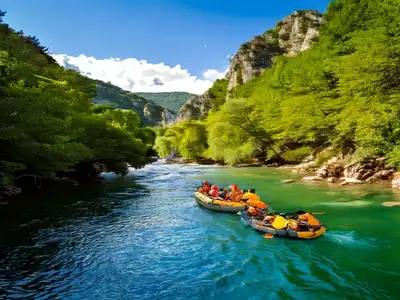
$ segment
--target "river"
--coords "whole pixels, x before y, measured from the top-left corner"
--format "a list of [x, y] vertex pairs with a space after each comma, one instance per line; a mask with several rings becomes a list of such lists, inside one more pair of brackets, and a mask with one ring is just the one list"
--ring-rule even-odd
[[[391, 190], [367, 185], [358, 187], [332, 188], [322, 185], [296, 183], [284, 185], [279, 181], [296, 176], [273, 169], [245, 168], [241, 169], [153, 164], [132, 172], [124, 178], [106, 174], [105, 183], [99, 186], [49, 191], [0, 209], [0, 299], [7, 299], [220, 299], [398, 299], [400, 294], [400, 209], [381, 206], [381, 202], [397, 200]], [[327, 233], [319, 239], [307, 241], [280, 238], [264, 239], [262, 235], [241, 224], [239, 216], [212, 212], [198, 206], [193, 197], [193, 190], [205, 179], [222, 186], [237, 182], [241, 187], [254, 187], [260, 196], [276, 210], [283, 211], [303, 210], [327, 213], [318, 217], [328, 228]]]

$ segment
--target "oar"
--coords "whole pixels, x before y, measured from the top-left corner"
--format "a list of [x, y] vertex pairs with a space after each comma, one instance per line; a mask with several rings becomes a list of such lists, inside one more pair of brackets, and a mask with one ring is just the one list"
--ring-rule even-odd
[[313, 212], [310, 214], [317, 215], [322, 215], [328, 213], [326, 212]]
[[264, 238], [269, 239], [275, 238], [274, 237], [274, 235], [266, 233], [264, 236]]

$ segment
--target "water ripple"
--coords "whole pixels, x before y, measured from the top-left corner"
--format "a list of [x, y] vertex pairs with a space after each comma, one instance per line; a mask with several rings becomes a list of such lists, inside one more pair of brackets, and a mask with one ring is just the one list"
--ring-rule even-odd
[[[106, 173], [107, 186], [104, 192], [87, 200], [80, 199], [60, 201], [59, 206], [49, 205], [54, 210], [53, 215], [43, 214], [21, 222], [14, 230], [18, 238], [8, 237], [0, 248], [0, 296], [9, 299], [187, 299], [341, 299], [346, 298], [389, 299], [396, 289], [385, 282], [400, 283], [400, 265], [389, 260], [392, 253], [398, 249], [392, 247], [391, 238], [397, 238], [398, 230], [382, 236], [366, 236], [355, 231], [332, 230], [319, 240], [305, 242], [278, 238], [267, 240], [260, 234], [241, 225], [238, 216], [214, 213], [198, 206], [192, 197], [192, 192], [199, 183], [201, 176], [211, 176], [217, 171], [209, 167], [191, 167], [168, 165], [151, 165], [139, 170], [133, 170], [124, 180]], [[351, 207], [366, 209], [375, 201], [370, 195], [366, 207], [356, 201], [336, 204], [325, 199], [321, 206], [339, 209]], [[328, 194], [325, 189], [322, 193], [326, 197], [337, 198], [339, 192]], [[221, 183], [227, 181], [225, 173], [221, 173]], [[273, 179], [271, 189], [280, 188]], [[382, 253], [382, 257], [376, 258], [377, 253]]]

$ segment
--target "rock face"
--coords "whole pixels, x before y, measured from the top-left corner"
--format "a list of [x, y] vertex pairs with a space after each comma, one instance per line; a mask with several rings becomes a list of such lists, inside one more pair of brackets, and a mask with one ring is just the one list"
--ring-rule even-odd
[[[261, 72], [271, 66], [276, 56], [283, 55], [293, 56], [302, 51], [309, 49], [318, 36], [319, 28], [323, 21], [322, 14], [316, 11], [295, 11], [293, 14], [287, 17], [277, 24], [276, 28], [266, 31], [264, 34], [255, 36], [253, 39], [241, 45], [238, 51], [230, 60], [230, 68], [226, 75], [228, 82], [228, 91], [233, 89], [236, 86], [247, 82], [252, 78], [261, 74]], [[210, 97], [207, 91], [205, 94], [191, 97], [181, 108], [177, 121], [188, 119], [198, 119], [205, 115], [211, 108]], [[230, 93], [228, 92], [225, 99], [230, 100]]]
[[400, 172], [397, 172], [393, 174], [392, 184], [392, 188], [396, 189], [400, 189]]
[[0, 186], [0, 201], [1, 205], [7, 204], [7, 201], [2, 201], [4, 200], [8, 199], [7, 198], [19, 195], [22, 191], [22, 189], [10, 184], [11, 185], [4, 185]]
[[175, 121], [176, 117], [173, 113], [166, 109], [164, 109], [161, 115], [162, 121], [162, 123], [167, 125], [171, 124]]
[[343, 171], [343, 168], [341, 164], [341, 160], [337, 157], [333, 157], [324, 165], [317, 170], [316, 172], [317, 176], [322, 177], [320, 178], [336, 177], [340, 177]]
[[197, 119], [201, 117], [206, 115], [211, 108], [210, 94], [207, 92], [202, 95], [196, 95], [192, 97], [184, 104], [180, 110], [178, 118], [175, 120], [180, 121], [188, 119]]
[[236, 86], [245, 83], [252, 78], [259, 75], [264, 69], [268, 68], [272, 65], [274, 57], [284, 54], [289, 56], [293, 56], [302, 51], [308, 50], [311, 46], [312, 42], [316, 40], [319, 32], [319, 28], [323, 21], [322, 16], [318, 11], [295, 11], [293, 14], [287, 17], [277, 24], [275, 28], [255, 37], [250, 41], [243, 44], [236, 55], [231, 58], [231, 62], [230, 69], [226, 77], [229, 81], [228, 90], [230, 90]]
[[392, 170], [385, 170], [385, 158], [378, 158], [350, 164], [345, 166], [344, 167], [343, 175], [347, 178], [353, 178], [361, 180], [366, 180], [372, 182], [379, 180], [385, 180], [390, 179], [394, 171]]

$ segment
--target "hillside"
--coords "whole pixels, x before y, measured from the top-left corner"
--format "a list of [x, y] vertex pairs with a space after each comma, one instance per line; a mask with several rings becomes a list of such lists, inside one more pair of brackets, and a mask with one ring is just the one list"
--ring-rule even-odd
[[[156, 141], [156, 146], [163, 154], [168, 152], [189, 153], [193, 157], [207, 157], [234, 165], [254, 159], [264, 163], [296, 163], [304, 161], [313, 171], [322, 166], [320, 176], [345, 176], [369, 182], [393, 175], [393, 169], [400, 168], [400, 30], [400, 6], [398, 0], [337, 0], [332, 2], [323, 16], [311, 11], [301, 12], [287, 18], [277, 25], [279, 39], [288, 40], [286, 51], [280, 54], [281, 44], [269, 62], [264, 61], [256, 68], [250, 63], [253, 71], [248, 72], [241, 69], [250, 57], [259, 57], [250, 55], [243, 59], [238, 55], [233, 58], [230, 73], [225, 80], [217, 81], [209, 91], [220, 91], [206, 97], [207, 106], [212, 98], [218, 106], [211, 105], [211, 110], [201, 116], [202, 121], [184, 121], [161, 133]], [[242, 46], [238, 53], [256, 48], [261, 37], [256, 37], [250, 45]], [[311, 31], [313, 43], [304, 42]], [[204, 106], [201, 101], [192, 101], [192, 105]], [[308, 21], [301, 26], [301, 19], [305, 15]], [[261, 51], [263, 58], [268, 57], [268, 51]], [[187, 152], [183, 147], [200, 150]]]
[[172, 112], [176, 115], [178, 114], [179, 110], [186, 101], [190, 98], [195, 95], [190, 93], [184, 92], [170, 92], [150, 93], [139, 92], [134, 94], [152, 101], [162, 107], [167, 109]]
[[[124, 109], [130, 109], [136, 112], [140, 117], [144, 125], [149, 125], [151, 126], [163, 124], [163, 123], [168, 124], [175, 120], [175, 115], [169, 110], [157, 104], [149, 99], [127, 91], [123, 90], [120, 88], [111, 84], [96, 80], [95, 79], [96, 87], [96, 95], [93, 100], [93, 104], [108, 104], [114, 107]], [[157, 92], [152, 98], [156, 98]]]
[[17, 32], [3, 22], [4, 12], [0, 11], [0, 166], [0, 184], [8, 183], [13, 180], [29, 181], [30, 187], [37, 185], [41, 186], [36, 179], [53, 180], [67, 177], [84, 180], [107, 170], [124, 174], [127, 170], [127, 163], [134, 167], [142, 167], [148, 160], [154, 140], [154, 131], [141, 127], [139, 117], [134, 111], [126, 111], [103, 106], [93, 106], [92, 101], [96, 94], [96, 85], [93, 81], [72, 70], [67, 70], [59, 66], [47, 52], [47, 48], [41, 45], [37, 38], [25, 35], [22, 31]]
[[185, 103], [180, 110], [178, 120], [193, 119], [203, 118], [212, 107], [216, 108], [225, 102], [225, 100], [235, 97], [235, 88], [244, 84], [253, 78], [258, 76], [266, 69], [271, 67], [276, 57], [283, 55], [290, 57], [307, 50], [311, 47], [312, 43], [318, 39], [319, 31], [323, 21], [321, 13], [313, 10], [299, 10], [288, 16], [279, 22], [274, 28], [267, 30], [264, 34], [256, 36], [247, 42], [243, 43], [239, 48], [237, 53], [230, 58], [230, 67], [225, 79], [217, 81], [213, 87], [203, 95], [194, 96]]

